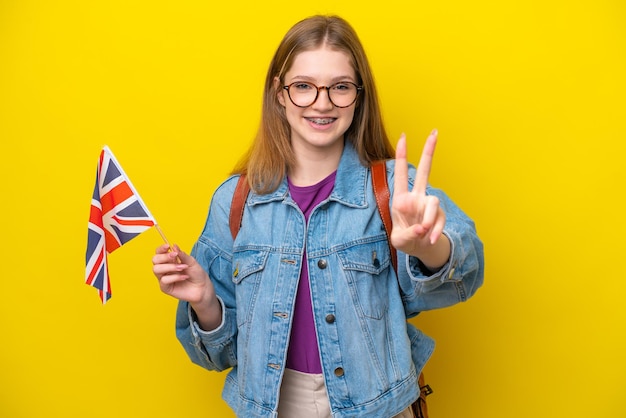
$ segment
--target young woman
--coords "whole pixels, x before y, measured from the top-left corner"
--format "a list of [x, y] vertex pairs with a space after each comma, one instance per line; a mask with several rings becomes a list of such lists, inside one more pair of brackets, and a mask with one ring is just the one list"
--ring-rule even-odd
[[[384, 129], [372, 74], [361, 43], [348, 22], [336, 16], [313, 16], [294, 25], [284, 37], [271, 62], [265, 83], [262, 124], [253, 145], [236, 170], [214, 193], [205, 227], [189, 256], [177, 247], [160, 246], [152, 262], [162, 291], [180, 300], [177, 316], [177, 335], [192, 361], [210, 370], [229, 370], [222, 396], [239, 417], [412, 417], [410, 405], [418, 396], [417, 376], [432, 353], [434, 342], [406, 321], [421, 311], [449, 306], [472, 296], [483, 280], [483, 250], [472, 221], [441, 191], [427, 185], [436, 139], [436, 130], [428, 138], [417, 170], [406, 162], [406, 138], [400, 138], [394, 153]], [[398, 272], [393, 268], [387, 235], [377, 208], [369, 167], [376, 160], [386, 160], [393, 225], [390, 242], [398, 250]], [[229, 211], [239, 175], [245, 174], [251, 190], [244, 207], [240, 230], [233, 241], [229, 224]]]

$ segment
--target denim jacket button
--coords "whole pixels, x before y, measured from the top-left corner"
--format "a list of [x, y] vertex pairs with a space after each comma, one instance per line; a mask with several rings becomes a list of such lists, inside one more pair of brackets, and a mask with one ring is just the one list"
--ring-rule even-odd
[[378, 258], [375, 258], [373, 261], [373, 266], [378, 269], [380, 266], [380, 262]]
[[335, 376], [340, 377], [342, 377], [344, 374], [344, 369], [341, 367], [339, 367], [334, 370], [334, 372]]
[[319, 269], [325, 269], [327, 267], [327, 263], [326, 260], [322, 259], [320, 259], [317, 264]]
[[326, 314], [325, 321], [330, 324], [331, 324], [335, 322], [335, 315], [333, 314], [328, 314], [327, 316]]

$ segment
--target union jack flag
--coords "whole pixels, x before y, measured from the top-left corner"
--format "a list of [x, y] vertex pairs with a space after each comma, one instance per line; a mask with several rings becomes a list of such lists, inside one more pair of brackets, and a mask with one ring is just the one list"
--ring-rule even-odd
[[92, 199], [88, 227], [88, 235], [86, 257], [86, 283], [98, 289], [103, 305], [112, 297], [107, 260], [107, 254], [112, 252], [133, 238], [156, 224], [155, 220], [141, 199], [109, 148], [105, 145], [100, 155], [96, 175], [96, 182]]

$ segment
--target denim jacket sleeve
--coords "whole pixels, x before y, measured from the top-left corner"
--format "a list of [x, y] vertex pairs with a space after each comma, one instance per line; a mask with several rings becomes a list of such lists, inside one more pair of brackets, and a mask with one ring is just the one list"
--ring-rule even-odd
[[[441, 190], [434, 188], [429, 185], [426, 190], [427, 194], [437, 196], [446, 215], [446, 224], [443, 232], [451, 242], [451, 256], [444, 266], [434, 273], [427, 271], [416, 257], [410, 256], [398, 251], [398, 276], [407, 317], [412, 317], [422, 311], [446, 307], [465, 301], [475, 293], [478, 288], [482, 285], [484, 276], [484, 259], [483, 244], [477, 234], [474, 222]], [[393, 182], [395, 161], [391, 160], [387, 165], [388, 182], [393, 200]], [[415, 166], [409, 165], [409, 188], [413, 187], [416, 171]]]
[[200, 237], [193, 247], [191, 254], [196, 260], [207, 272], [215, 288], [218, 299], [222, 307], [222, 321], [219, 327], [208, 332], [201, 329], [196, 321], [195, 314], [187, 302], [181, 301], [178, 306], [176, 320], [176, 334], [192, 362], [210, 370], [222, 371], [235, 366], [237, 362], [236, 350], [237, 332], [235, 297], [234, 285], [232, 279], [232, 249], [233, 241], [229, 231], [228, 219], [231, 200], [237, 178], [231, 177], [218, 188], [213, 196], [205, 226]]

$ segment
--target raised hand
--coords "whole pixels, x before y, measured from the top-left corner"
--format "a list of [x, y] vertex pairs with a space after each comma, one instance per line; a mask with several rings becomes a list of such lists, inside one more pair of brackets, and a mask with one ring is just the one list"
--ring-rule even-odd
[[450, 244], [446, 236], [442, 234], [446, 219], [445, 213], [440, 206], [438, 197], [426, 194], [426, 190], [437, 140], [437, 133], [435, 129], [428, 137], [424, 146], [417, 170], [414, 186], [412, 190], [408, 191], [408, 177], [407, 146], [404, 134], [400, 137], [396, 149], [396, 159], [394, 181], [394, 192], [391, 211], [393, 224], [391, 236], [391, 242], [398, 250], [417, 257], [429, 268], [437, 268], [445, 264], [450, 254]]
[[207, 273], [202, 267], [192, 256], [185, 253], [176, 245], [171, 252], [169, 245], [165, 244], [157, 248], [156, 253], [153, 257], [153, 273], [157, 277], [161, 291], [180, 300], [189, 302], [196, 314], [201, 327], [208, 331], [218, 326], [221, 319], [221, 307], [216, 297], [214, 287]]

